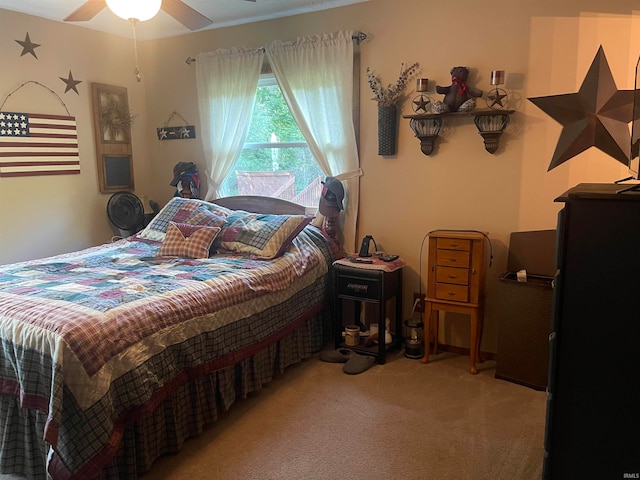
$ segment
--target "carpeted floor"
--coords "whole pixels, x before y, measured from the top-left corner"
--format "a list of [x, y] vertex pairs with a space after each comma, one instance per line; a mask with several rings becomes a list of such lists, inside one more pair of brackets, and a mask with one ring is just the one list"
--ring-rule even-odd
[[[375, 365], [360, 375], [345, 375], [340, 364], [322, 362], [315, 357], [289, 369], [259, 392], [236, 404], [200, 436], [188, 441], [180, 453], [158, 459], [144, 480], [227, 480], [390, 480], [537, 480], [541, 479], [546, 393], [494, 378], [495, 362], [484, 362], [476, 376], [468, 374], [468, 357], [447, 353], [438, 354], [428, 366], [393, 351], [384, 365]], [[0, 474], [0, 479], [17, 479], [22, 477]]]
[[144, 478], [150, 480], [240, 479], [245, 480], [359, 479], [448, 480], [528, 480], [541, 478], [546, 400], [546, 393], [494, 378], [495, 362], [480, 363], [480, 373], [475, 376], [468, 374], [468, 357], [447, 353], [440, 354], [428, 365], [392, 352], [385, 365], [376, 365], [360, 375], [347, 375], [342, 372], [342, 365], [318, 361], [317, 356], [289, 369], [258, 393], [236, 404], [200, 436], [187, 442], [180, 454], [162, 457]]

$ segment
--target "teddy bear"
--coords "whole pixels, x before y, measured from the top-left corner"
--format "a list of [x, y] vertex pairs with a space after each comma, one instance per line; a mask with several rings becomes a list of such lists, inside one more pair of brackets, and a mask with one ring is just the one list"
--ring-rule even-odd
[[432, 109], [435, 113], [456, 112], [465, 112], [472, 111], [476, 105], [475, 97], [482, 97], [482, 90], [473, 87], [469, 87], [466, 83], [469, 73], [469, 68], [462, 66], [455, 66], [450, 71], [453, 83], [449, 86], [436, 86], [436, 93], [445, 95], [443, 101], [433, 102]]

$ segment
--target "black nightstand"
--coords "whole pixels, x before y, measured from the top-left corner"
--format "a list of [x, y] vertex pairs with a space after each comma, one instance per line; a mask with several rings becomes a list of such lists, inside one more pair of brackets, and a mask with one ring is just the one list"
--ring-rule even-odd
[[[360, 264], [352, 263], [347, 259], [338, 260], [333, 264], [335, 292], [335, 312], [334, 331], [336, 348], [349, 348], [360, 353], [375, 356], [377, 364], [384, 364], [387, 350], [401, 345], [402, 319], [402, 268], [405, 262], [400, 259], [393, 262], [385, 262], [374, 257], [372, 264]], [[378, 324], [379, 340], [377, 345], [365, 346], [366, 337], [361, 336], [359, 346], [345, 346], [343, 335], [345, 324], [359, 324], [362, 302], [377, 304], [375, 319]], [[391, 326], [392, 342], [385, 345], [386, 313], [386, 301], [393, 298], [395, 302], [395, 318], [391, 319]], [[345, 322], [345, 309], [352, 303], [354, 315], [352, 319]]]

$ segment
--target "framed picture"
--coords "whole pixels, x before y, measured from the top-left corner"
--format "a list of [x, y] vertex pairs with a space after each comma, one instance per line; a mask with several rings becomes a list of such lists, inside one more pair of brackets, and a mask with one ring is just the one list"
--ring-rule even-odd
[[131, 140], [131, 127], [134, 117], [129, 110], [127, 90], [123, 87], [109, 85], [97, 83], [92, 83], [93, 116], [99, 186], [101, 193], [107, 193], [122, 190], [130, 190], [134, 188], [133, 171], [133, 162]]

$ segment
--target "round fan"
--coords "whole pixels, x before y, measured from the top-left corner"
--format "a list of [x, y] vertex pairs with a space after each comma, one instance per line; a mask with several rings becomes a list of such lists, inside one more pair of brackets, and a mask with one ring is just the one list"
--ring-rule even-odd
[[128, 236], [132, 235], [140, 230], [144, 224], [144, 207], [142, 201], [134, 193], [124, 191], [113, 194], [109, 200], [107, 206], [107, 215], [112, 224], [121, 231], [121, 236]]

